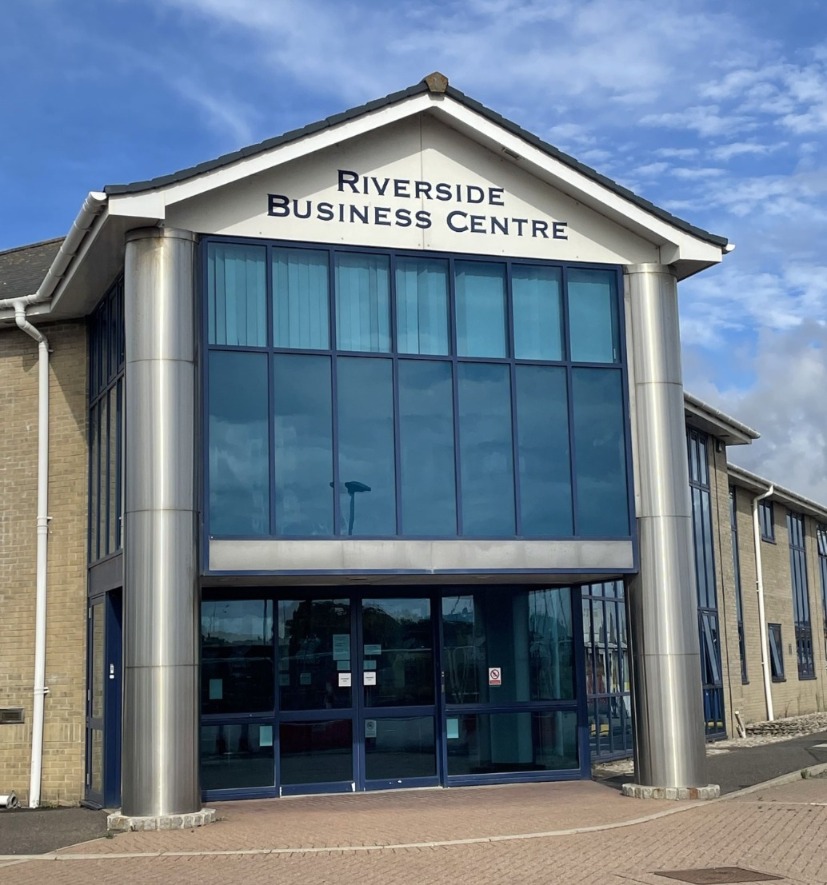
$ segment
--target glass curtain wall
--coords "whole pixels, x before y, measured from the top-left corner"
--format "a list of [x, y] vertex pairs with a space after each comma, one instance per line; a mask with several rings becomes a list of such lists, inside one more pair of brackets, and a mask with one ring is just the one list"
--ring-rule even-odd
[[805, 523], [803, 515], [787, 512], [787, 524], [790, 554], [797, 661], [799, 679], [815, 679], [815, 663], [814, 659], [805, 542]]
[[695, 558], [705, 727], [707, 737], [721, 737], [726, 735], [718, 608], [715, 575], [710, 483], [708, 437], [699, 431], [687, 428], [687, 439], [693, 534]]
[[617, 272], [512, 261], [465, 260], [428, 255], [221, 241], [205, 245], [208, 356], [208, 522], [213, 537], [425, 537], [628, 538], [631, 533], [628, 479], [628, 446]]

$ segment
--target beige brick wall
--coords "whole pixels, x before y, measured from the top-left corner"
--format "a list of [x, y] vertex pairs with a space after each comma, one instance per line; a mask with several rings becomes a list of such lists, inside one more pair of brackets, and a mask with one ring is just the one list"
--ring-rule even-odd
[[[42, 326], [51, 346], [50, 387], [50, 466], [46, 685], [42, 801], [46, 804], [78, 803], [83, 794], [84, 758], [86, 591], [86, 503], [87, 481], [86, 430], [86, 327], [83, 321]], [[0, 605], [3, 628], [0, 637], [0, 707], [24, 707], [25, 725], [0, 725], [0, 793], [13, 790], [23, 802], [28, 802], [31, 743], [34, 653], [37, 456], [37, 344], [14, 327], [0, 331]]]

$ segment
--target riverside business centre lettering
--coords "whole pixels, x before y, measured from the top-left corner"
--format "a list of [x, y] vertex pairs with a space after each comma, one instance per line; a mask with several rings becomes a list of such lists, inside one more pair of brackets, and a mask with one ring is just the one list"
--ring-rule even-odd
[[[504, 188], [489, 186], [361, 175], [355, 171], [339, 169], [337, 190], [349, 199], [352, 195], [422, 201], [424, 205], [452, 204], [456, 207], [446, 213], [442, 221], [453, 233], [487, 234], [561, 240], [568, 240], [568, 222], [539, 218], [519, 217], [495, 211], [479, 211], [484, 207], [506, 207]], [[424, 230], [432, 227], [440, 220], [432, 208], [413, 208], [384, 205], [380, 203], [333, 202], [326, 200], [296, 199], [284, 194], [268, 194], [268, 215], [272, 217], [405, 228], [412, 227]]]

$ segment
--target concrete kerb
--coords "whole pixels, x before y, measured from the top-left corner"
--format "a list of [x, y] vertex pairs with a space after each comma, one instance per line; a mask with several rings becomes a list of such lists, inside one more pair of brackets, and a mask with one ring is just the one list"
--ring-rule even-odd
[[412, 849], [437, 848], [570, 836], [618, 829], [646, 823], [713, 803], [722, 802], [763, 790], [827, 773], [827, 763], [821, 763], [727, 794], [716, 799], [691, 801], [647, 815], [614, 823], [539, 832], [438, 841], [365, 845], [336, 845], [313, 847], [292, 847], [206, 851], [162, 851], [141, 852], [64, 854], [53, 852], [41, 855], [0, 855], [0, 868], [31, 861], [116, 860], [167, 857], [209, 857], [283, 855], [295, 854], [314, 855], [334, 853], [364, 853]]

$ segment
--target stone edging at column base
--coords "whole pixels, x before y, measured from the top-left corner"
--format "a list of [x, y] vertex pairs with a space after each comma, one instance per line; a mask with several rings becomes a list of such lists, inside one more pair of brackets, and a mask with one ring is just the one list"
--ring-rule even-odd
[[184, 829], [199, 827], [214, 822], [216, 818], [216, 810], [209, 808], [203, 808], [199, 812], [153, 816], [127, 816], [117, 812], [107, 816], [107, 830], [118, 832]]
[[622, 795], [630, 798], [647, 799], [688, 800], [708, 800], [720, 798], [720, 786], [715, 784], [698, 787], [662, 787], [650, 786], [633, 783], [622, 784]]

